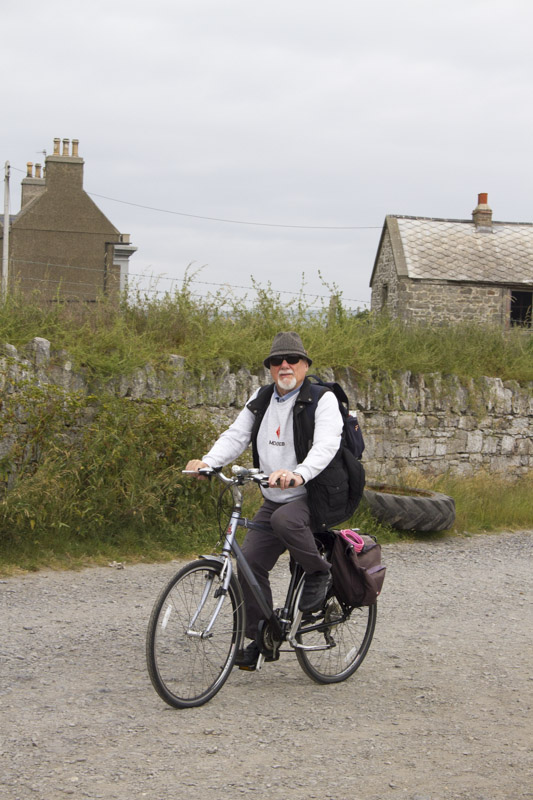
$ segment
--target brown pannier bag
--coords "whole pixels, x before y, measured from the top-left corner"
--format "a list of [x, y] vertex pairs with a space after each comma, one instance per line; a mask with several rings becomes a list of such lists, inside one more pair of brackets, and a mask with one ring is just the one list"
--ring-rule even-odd
[[331, 531], [334, 536], [331, 557], [333, 584], [333, 590], [338, 599], [347, 606], [367, 606], [375, 603], [382, 588], [385, 576], [386, 567], [381, 561], [381, 547], [377, 542], [374, 537], [362, 534], [364, 546], [361, 552], [356, 553], [354, 546], [348, 542], [338, 531]]

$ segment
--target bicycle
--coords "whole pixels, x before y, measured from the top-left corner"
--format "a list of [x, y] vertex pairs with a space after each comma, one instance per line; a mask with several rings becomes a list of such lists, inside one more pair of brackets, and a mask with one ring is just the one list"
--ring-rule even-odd
[[[282, 644], [287, 643], [294, 652], [303, 671], [316, 682], [326, 684], [344, 681], [359, 668], [370, 647], [376, 623], [376, 604], [365, 607], [348, 607], [338, 600], [333, 586], [320, 610], [311, 614], [299, 611], [299, 601], [305, 577], [302, 568], [291, 560], [291, 575], [283, 607], [273, 610], [269, 607], [236, 539], [237, 527], [257, 527], [241, 516], [243, 488], [249, 482], [268, 487], [268, 477], [257, 470], [233, 466], [233, 477], [227, 477], [219, 469], [201, 468], [197, 474], [210, 478], [217, 477], [232, 493], [233, 507], [220, 554], [201, 556], [178, 571], [161, 591], [152, 610], [147, 630], [146, 649], [148, 672], [155, 690], [163, 700], [173, 707], [184, 708], [199, 706], [210, 700], [220, 690], [230, 674], [238, 651], [244, 645], [245, 611], [241, 587], [233, 568], [233, 555], [238, 565], [240, 574], [248, 583], [264, 614], [256, 639], [260, 652], [256, 669], [260, 669], [264, 661], [278, 660]], [[317, 535], [317, 543], [327, 559], [327, 543]]]

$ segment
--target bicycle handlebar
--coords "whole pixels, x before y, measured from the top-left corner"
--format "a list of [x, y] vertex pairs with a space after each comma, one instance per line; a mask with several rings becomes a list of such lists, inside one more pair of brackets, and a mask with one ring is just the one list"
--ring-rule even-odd
[[234, 465], [231, 470], [235, 477], [227, 477], [222, 473], [220, 468], [202, 467], [197, 470], [182, 470], [182, 474], [195, 475], [201, 475], [208, 478], [215, 476], [222, 482], [227, 485], [243, 483], [252, 481], [267, 489], [269, 485], [268, 480], [269, 476], [261, 472], [255, 468], [247, 468], [236, 465]]

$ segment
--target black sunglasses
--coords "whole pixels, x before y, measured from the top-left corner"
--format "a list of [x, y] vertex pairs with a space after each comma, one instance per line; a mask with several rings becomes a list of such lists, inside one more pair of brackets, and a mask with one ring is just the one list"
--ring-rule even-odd
[[295, 355], [283, 355], [285, 356], [274, 357], [270, 357], [269, 361], [269, 365], [271, 366], [280, 367], [284, 360], [291, 365], [297, 364], [301, 360], [301, 356]]

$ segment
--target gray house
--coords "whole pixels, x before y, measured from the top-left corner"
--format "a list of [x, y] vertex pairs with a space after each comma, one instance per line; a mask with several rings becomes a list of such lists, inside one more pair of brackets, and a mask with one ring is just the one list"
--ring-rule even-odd
[[497, 222], [492, 220], [492, 211], [488, 205], [487, 193], [478, 194], [478, 204], [472, 214], [472, 220], [457, 220], [391, 215], [386, 217], [371, 278], [371, 310], [385, 311], [393, 317], [408, 321], [456, 322], [461, 321], [489, 322], [507, 327], [514, 325], [532, 326], [533, 282], [533, 223]]

